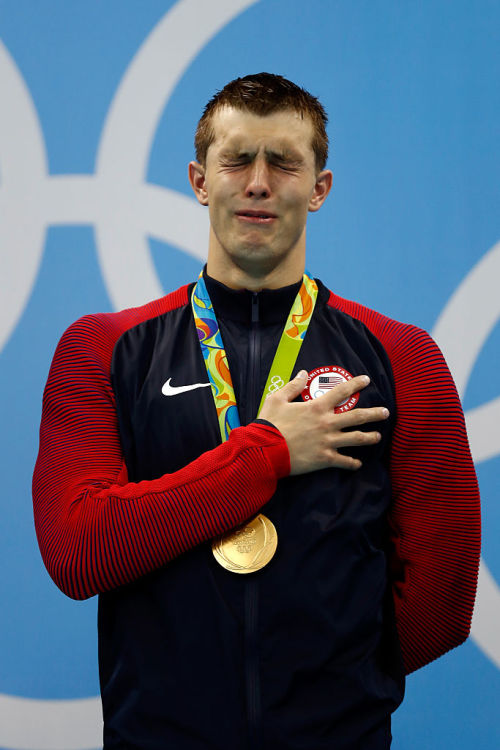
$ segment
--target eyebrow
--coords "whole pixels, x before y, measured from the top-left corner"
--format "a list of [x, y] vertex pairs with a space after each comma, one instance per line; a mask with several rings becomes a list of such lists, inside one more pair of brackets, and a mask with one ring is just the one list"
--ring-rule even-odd
[[[282, 161], [297, 164], [302, 164], [304, 160], [302, 156], [292, 149], [286, 147], [279, 150], [265, 148], [265, 154], [268, 160]], [[245, 148], [240, 148], [236, 146], [224, 150], [220, 153], [222, 158], [248, 158], [253, 161], [257, 154], [257, 150], [252, 150]]]

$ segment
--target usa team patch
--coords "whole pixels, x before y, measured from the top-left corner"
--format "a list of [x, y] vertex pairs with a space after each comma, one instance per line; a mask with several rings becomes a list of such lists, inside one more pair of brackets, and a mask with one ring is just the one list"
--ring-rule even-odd
[[[339, 384], [351, 380], [353, 376], [346, 370], [339, 366], [326, 366], [319, 367], [308, 373], [308, 377], [307, 384], [301, 395], [304, 401], [320, 397]], [[359, 399], [359, 392], [357, 392], [336, 406], [334, 410], [336, 414], [345, 412], [354, 408]]]

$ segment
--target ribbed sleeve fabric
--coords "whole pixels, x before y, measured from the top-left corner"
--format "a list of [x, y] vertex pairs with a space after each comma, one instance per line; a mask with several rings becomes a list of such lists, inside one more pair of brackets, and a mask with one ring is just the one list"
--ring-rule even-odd
[[410, 673], [463, 642], [469, 633], [477, 582], [480, 548], [480, 519], [478, 486], [468, 444], [463, 413], [452, 377], [441, 353], [434, 341], [421, 329], [394, 321], [369, 309], [331, 294], [329, 304], [363, 322], [384, 346], [392, 365], [396, 390], [397, 420], [392, 443], [390, 463], [393, 499], [390, 521], [393, 534], [394, 556], [392, 563], [393, 588], [397, 625], [406, 671]]
[[111, 314], [88, 316], [73, 324], [62, 337], [55, 354], [44, 393], [39, 452], [33, 480], [35, 526], [43, 559], [52, 578], [65, 594], [76, 599], [83, 599], [127, 583], [163, 565], [188, 549], [232, 528], [254, 514], [274, 493], [278, 479], [290, 473], [289, 455], [285, 440], [271, 425], [255, 424], [233, 430], [227, 442], [208, 452], [177, 472], [149, 481], [129, 484], [120, 445], [114, 396], [110, 382], [110, 363], [115, 342], [124, 331], [142, 321], [186, 303], [188, 290], [184, 288], [144, 307]]

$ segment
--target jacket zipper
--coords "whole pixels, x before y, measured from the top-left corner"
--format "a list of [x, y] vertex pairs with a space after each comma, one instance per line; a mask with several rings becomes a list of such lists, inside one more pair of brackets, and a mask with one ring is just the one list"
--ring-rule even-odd
[[250, 366], [250, 381], [248, 390], [250, 406], [249, 412], [250, 422], [257, 417], [257, 413], [259, 401], [258, 385], [260, 377], [260, 347], [259, 324], [259, 296], [255, 291], [252, 295], [251, 320], [250, 343], [250, 350], [249, 354]]
[[[261, 736], [262, 727], [261, 702], [258, 644], [258, 619], [259, 597], [258, 581], [250, 575], [249, 581], [245, 581], [245, 655], [247, 711], [249, 736], [249, 750], [258, 750], [262, 747]], [[250, 379], [248, 391], [248, 402], [250, 407], [248, 411], [251, 420], [256, 418], [261, 395], [258, 388], [260, 379], [260, 371], [259, 298], [258, 293], [253, 293], [252, 298], [249, 358], [249, 369]]]

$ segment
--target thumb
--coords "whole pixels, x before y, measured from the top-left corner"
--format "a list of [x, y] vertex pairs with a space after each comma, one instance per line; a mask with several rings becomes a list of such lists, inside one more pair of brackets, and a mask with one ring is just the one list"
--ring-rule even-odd
[[296, 376], [280, 389], [280, 394], [289, 402], [296, 398], [305, 388], [307, 381], [307, 376], [308, 374], [306, 370], [301, 370]]

